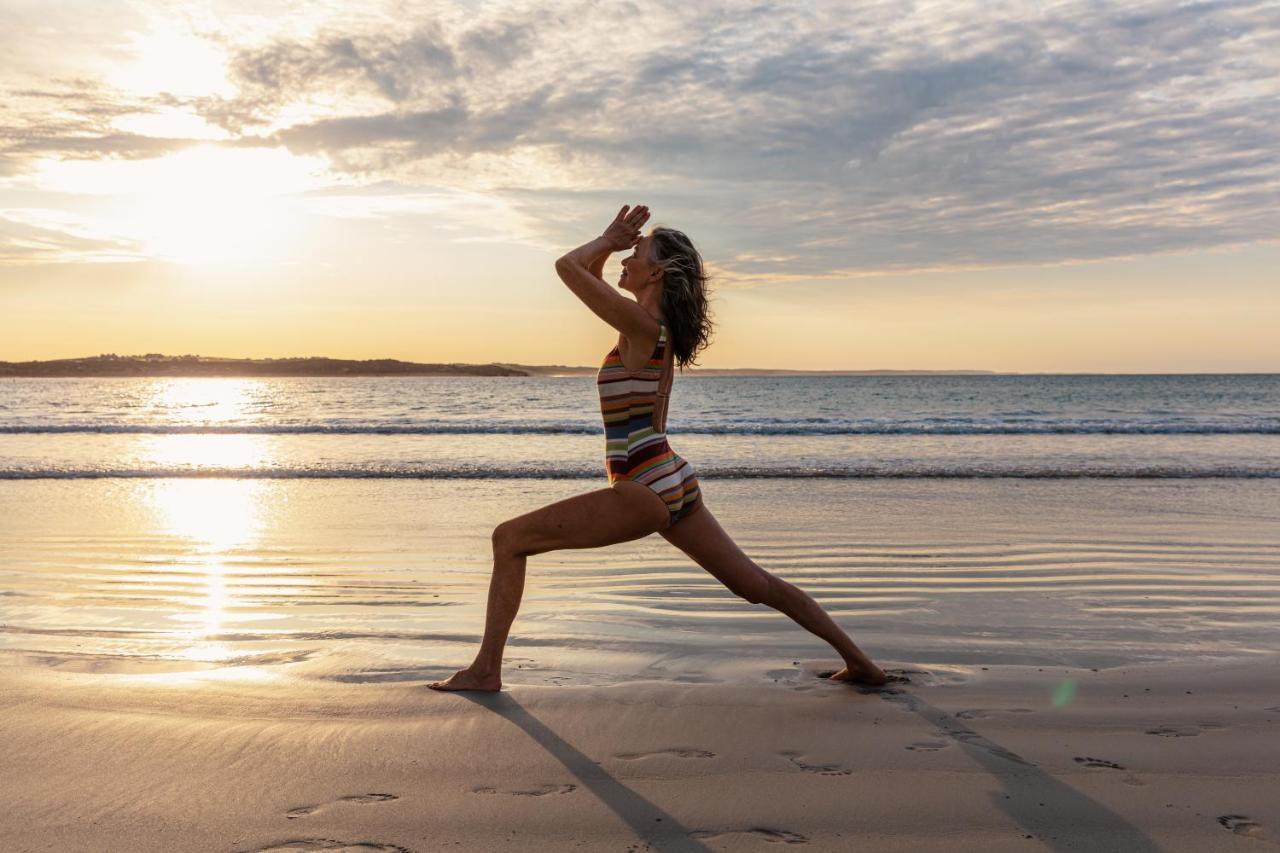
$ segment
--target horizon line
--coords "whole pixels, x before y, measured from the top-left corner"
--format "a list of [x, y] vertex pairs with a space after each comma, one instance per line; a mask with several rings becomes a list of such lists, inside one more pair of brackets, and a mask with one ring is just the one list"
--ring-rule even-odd
[[[1022, 371], [973, 368], [793, 368], [771, 367], [710, 367], [693, 366], [681, 369], [682, 374], [699, 373], [728, 373], [732, 372], [788, 374], [893, 374], [898, 373], [992, 375], [1255, 375], [1259, 376], [1280, 375], [1280, 370], [1192, 370], [1176, 371], [1144, 370], [1112, 371], [1088, 370], [1036, 370]], [[141, 361], [178, 360], [187, 359], [238, 362], [266, 362], [323, 360], [339, 362], [391, 362], [410, 365], [484, 368], [489, 367], [524, 368], [541, 371], [591, 371], [599, 369], [599, 365], [534, 364], [511, 362], [422, 362], [386, 357], [359, 359], [319, 355], [268, 357], [214, 356], [193, 354], [171, 355], [156, 353], [121, 355], [113, 353], [101, 353], [96, 355], [17, 361], [0, 360], [3, 365], [45, 365], [50, 363], [115, 359]], [[194, 378], [232, 378], [228, 377], [189, 377]], [[44, 377], [13, 377], [8, 378], [42, 378]]]

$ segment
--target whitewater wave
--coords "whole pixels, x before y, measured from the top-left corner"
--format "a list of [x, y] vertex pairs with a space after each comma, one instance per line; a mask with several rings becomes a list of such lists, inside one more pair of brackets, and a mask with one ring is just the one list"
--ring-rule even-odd
[[[743, 422], [671, 421], [668, 431], [673, 435], [1065, 435], [1190, 435], [1255, 434], [1280, 435], [1280, 417], [1259, 417], [1234, 420], [1209, 419], [1047, 419], [1043, 420], [1003, 419], [929, 418], [914, 420], [865, 420], [843, 421], [816, 419], [780, 422], [751, 421]], [[597, 422], [529, 421], [514, 422], [434, 421], [401, 424], [375, 423], [233, 424], [36, 423], [0, 425], [0, 434], [143, 434], [176, 435], [199, 434], [222, 435], [254, 434], [285, 435], [597, 435], [604, 431]]]
[[[1001, 465], [981, 462], [972, 464], [932, 464], [825, 467], [772, 466], [697, 466], [697, 476], [708, 479], [923, 479], [1008, 478], [1047, 479], [1130, 478], [1145, 479], [1280, 478], [1280, 466], [1202, 464], [1163, 465], [1143, 464], [1082, 464], [1074, 466], [1030, 464]], [[84, 467], [41, 467], [0, 469], [0, 480], [136, 478], [327, 479], [460, 479], [471, 480], [548, 479], [606, 480], [602, 467], [514, 467], [438, 465], [432, 466], [342, 467], [217, 467], [171, 466], [138, 468]]]

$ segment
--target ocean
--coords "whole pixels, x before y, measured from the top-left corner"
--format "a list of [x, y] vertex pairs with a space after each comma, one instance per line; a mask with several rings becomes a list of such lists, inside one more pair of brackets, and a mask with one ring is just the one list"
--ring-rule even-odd
[[[451, 378], [5, 379], [0, 391], [0, 661], [128, 679], [188, 677], [218, 673], [355, 682], [435, 680], [470, 662], [482, 626], [493, 525], [553, 501], [605, 486], [603, 436], [593, 378]], [[671, 444], [699, 473], [708, 507], [757, 563], [809, 591], [872, 657], [887, 665], [928, 668], [933, 677], [986, 664], [1110, 667], [1140, 662], [1247, 657], [1280, 651], [1280, 375], [1012, 375], [970, 376], [676, 377], [668, 426]], [[657, 535], [605, 549], [556, 552], [531, 557], [524, 603], [508, 644], [507, 682], [528, 684], [746, 681], [808, 689], [806, 671], [840, 663], [828, 647], [773, 610], [739, 600]]]
[[[710, 478], [793, 477], [1278, 477], [1280, 468], [1280, 375], [1000, 375], [970, 376], [677, 377], [667, 429], [673, 448]], [[523, 378], [406, 378], [190, 379], [9, 379], [0, 384], [0, 478], [89, 477], [259, 477], [566, 478], [590, 480], [603, 478], [603, 438], [593, 377]]]

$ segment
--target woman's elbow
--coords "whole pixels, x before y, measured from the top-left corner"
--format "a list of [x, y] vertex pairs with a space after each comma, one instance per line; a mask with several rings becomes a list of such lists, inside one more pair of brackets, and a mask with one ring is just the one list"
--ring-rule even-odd
[[561, 280], [567, 284], [570, 282], [571, 272], [574, 263], [566, 257], [560, 257], [555, 264], [555, 269]]

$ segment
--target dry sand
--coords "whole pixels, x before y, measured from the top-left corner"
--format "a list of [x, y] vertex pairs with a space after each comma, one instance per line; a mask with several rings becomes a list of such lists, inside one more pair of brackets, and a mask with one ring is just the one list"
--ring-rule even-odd
[[439, 694], [418, 683], [350, 684], [297, 680], [275, 669], [240, 667], [194, 673], [120, 676], [19, 667], [0, 667], [0, 767], [4, 802], [0, 846], [4, 851], [494, 851], [741, 851], [787, 849], [822, 851], [1260, 851], [1280, 848], [1280, 669], [1271, 655], [1236, 661], [1091, 670], [1005, 666], [928, 668], [899, 689], [868, 691], [819, 681], [815, 674], [833, 662], [805, 660], [767, 687], [632, 682], [613, 686], [511, 687], [496, 695]]

